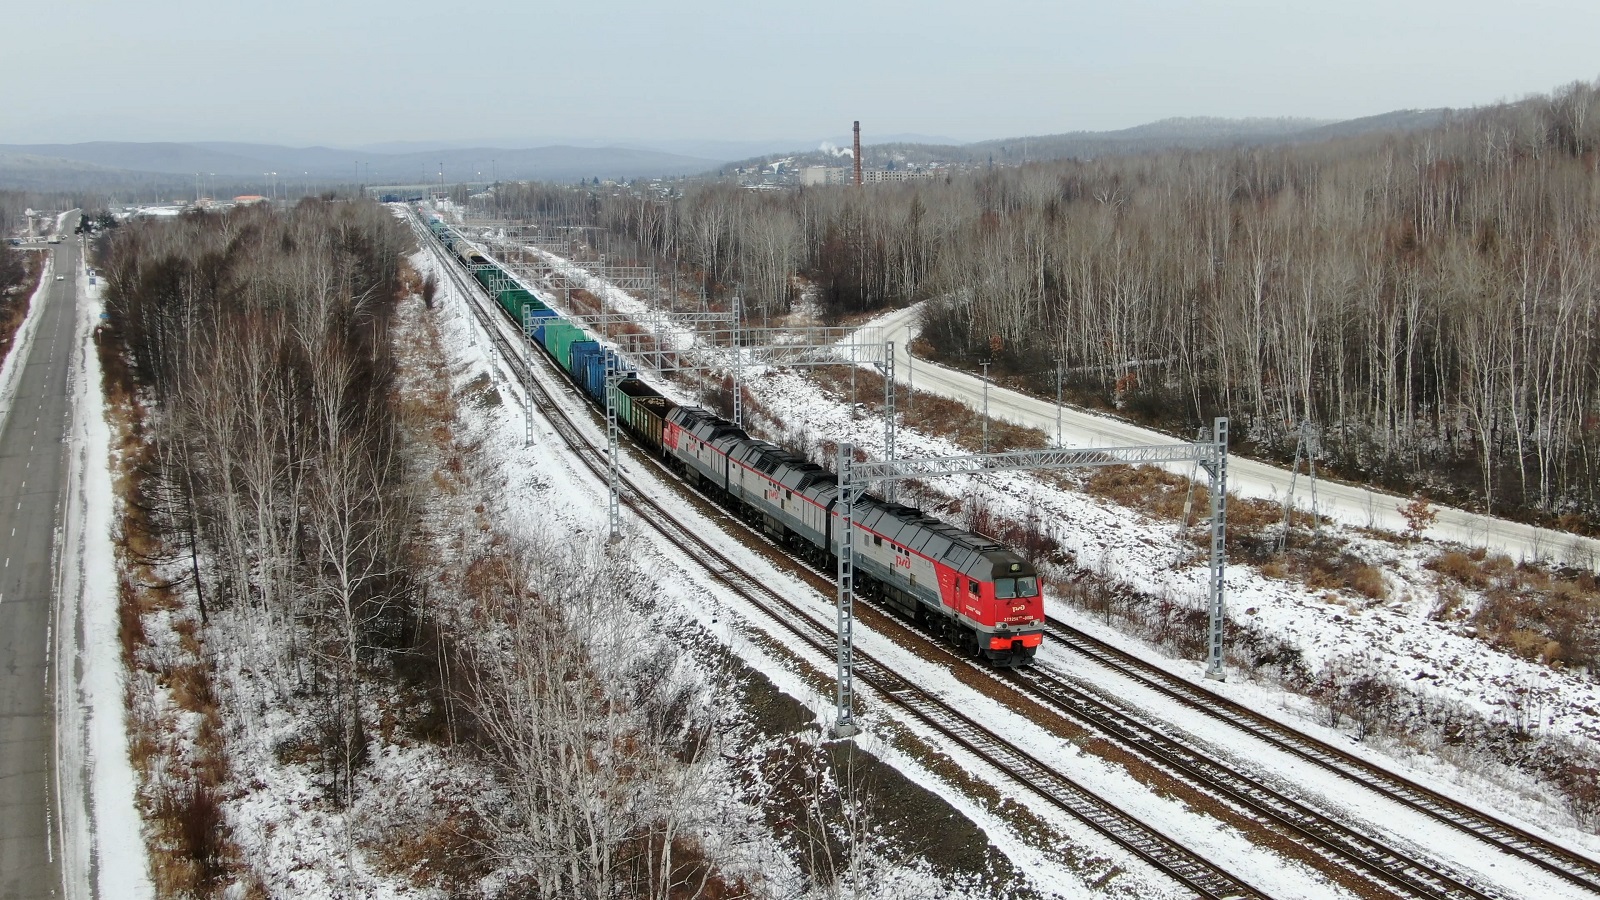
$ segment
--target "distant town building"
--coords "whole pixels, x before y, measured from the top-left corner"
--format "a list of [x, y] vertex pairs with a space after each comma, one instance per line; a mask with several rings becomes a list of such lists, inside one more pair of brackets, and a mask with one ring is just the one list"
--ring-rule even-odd
[[[939, 169], [898, 169], [894, 170], [863, 170], [862, 175], [863, 184], [905, 181], [940, 177], [944, 172]], [[853, 180], [853, 168], [813, 166], [801, 170], [801, 184], [808, 186], [817, 185], [850, 184]]]
[[919, 170], [897, 169], [892, 171], [875, 170], [871, 171], [863, 170], [862, 175], [863, 183], [897, 182], [920, 179], [930, 179], [938, 177], [940, 173], [938, 170]]
[[833, 184], [849, 184], [853, 178], [851, 170], [841, 167], [809, 166], [801, 170], [801, 183], [807, 186]]
[[233, 198], [233, 203], [237, 206], [246, 206], [266, 202], [266, 197], [259, 195], [240, 195]]

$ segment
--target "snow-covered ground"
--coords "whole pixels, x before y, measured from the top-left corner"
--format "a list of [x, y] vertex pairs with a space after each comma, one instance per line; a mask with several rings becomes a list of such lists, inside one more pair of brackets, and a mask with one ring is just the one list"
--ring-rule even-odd
[[78, 296], [71, 381], [73, 404], [64, 537], [60, 555], [57, 624], [57, 777], [61, 807], [67, 896], [73, 900], [115, 896], [136, 899], [154, 896], [139, 815], [134, 804], [136, 778], [129, 758], [124, 691], [127, 676], [119, 644], [117, 569], [113, 542], [114, 498], [110, 469], [110, 434], [103, 403], [101, 369], [92, 334], [100, 319], [103, 282], [91, 286], [85, 270], [74, 272]]
[[17, 384], [21, 377], [23, 369], [40, 317], [35, 314], [54, 277], [54, 254], [49, 254], [46, 258], [37, 288], [29, 300], [29, 311], [18, 328], [9, 351], [0, 367], [0, 424], [9, 413], [12, 400], [17, 394]]
[[[1507, 693], [1530, 683], [1545, 688], [1540, 734], [1600, 735], [1594, 683], [1495, 650], [1460, 629], [1430, 620], [1435, 581], [1420, 565], [1442, 546], [1381, 541], [1348, 529], [1340, 532], [1352, 551], [1383, 570], [1390, 601], [1373, 603], [1344, 591], [1311, 590], [1238, 565], [1229, 570], [1230, 607], [1271, 635], [1302, 649], [1311, 665], [1351, 657], [1492, 717], [1504, 713]], [[1580, 892], [1516, 860], [1487, 851], [1484, 845], [1316, 770], [1276, 756], [1255, 742], [1047, 647], [1039, 664], [1064, 669], [1217, 749], [1218, 754], [1252, 764], [1302, 795], [1402, 844], [1409, 843], [1513, 896], [1581, 896]], [[1204, 590], [1203, 570], [1184, 561], [1172, 525], [1150, 520], [1106, 501], [1045, 485], [1022, 474], [951, 479], [939, 488], [953, 496], [983, 496], [994, 511], [1022, 519], [1031, 508], [1084, 566], [1109, 574], [1146, 592], [1199, 602]], [[1191, 842], [1277, 896], [1337, 896], [1328, 884], [1272, 857], [1217, 824], [1155, 796], [1124, 771], [1041, 736], [985, 699], [948, 683], [941, 668], [858, 629], [860, 647], [971, 709], [989, 725], [1038, 740], [1034, 752], [1124, 801], [1143, 816]], [[1593, 854], [1600, 844], [1532, 785], [1482, 778], [1457, 766], [1414, 755], [1396, 759], [1358, 745], [1356, 751], [1443, 791], [1484, 805]], [[763, 406], [808, 433], [881, 450], [882, 423], [854, 418], [845, 405], [821, 395], [814, 383], [790, 372], [750, 372], [749, 386]], [[1349, 736], [1320, 726], [1304, 700], [1234, 672], [1232, 681], [1214, 689], [1333, 742], [1350, 745]], [[1051, 612], [1150, 658], [1161, 659], [1159, 651], [1130, 640], [1060, 602], [1051, 602]], [[1042, 883], [1070, 895], [1081, 881], [1047, 869], [1012, 842], [1008, 854]], [[961, 451], [940, 440], [900, 430], [897, 443], [902, 455], [947, 455]], [[574, 511], [594, 528], [605, 527], [596, 489], [575, 478], [572, 488], [591, 500]], [[516, 455], [521, 439], [520, 411], [505, 410], [509, 435], [502, 452]], [[889, 752], [885, 756], [919, 782], [939, 783], [917, 763]], [[751, 572], [778, 585], [791, 580], [746, 552]], [[609, 288], [612, 308], [644, 312], [642, 302]], [[830, 698], [796, 687], [795, 691], [825, 719]], [[1167, 659], [1166, 667], [1198, 682], [1198, 663]], [[1004, 785], [1003, 779], [952, 751], [974, 775]], [[565, 491], [552, 486], [538, 502], [557, 504]], [[993, 838], [1007, 826], [977, 817]], [[1115, 858], [1116, 853], [1083, 836], [1084, 843]], [[1082, 832], [1073, 822], [1056, 822], [1068, 834]], [[823, 616], [828, 612], [826, 598], [812, 598]], [[755, 612], [731, 611], [756, 621]]]

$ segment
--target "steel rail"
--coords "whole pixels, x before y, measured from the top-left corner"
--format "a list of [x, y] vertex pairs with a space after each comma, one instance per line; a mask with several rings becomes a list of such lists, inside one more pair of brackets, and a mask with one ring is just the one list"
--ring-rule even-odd
[[1099, 665], [1131, 679], [1170, 700], [1244, 732], [1288, 754], [1368, 788], [1404, 806], [1450, 826], [1504, 852], [1535, 865], [1600, 896], [1600, 863], [1565, 847], [1417, 783], [1161, 669], [1052, 617], [1047, 621], [1046, 632], [1050, 639]]

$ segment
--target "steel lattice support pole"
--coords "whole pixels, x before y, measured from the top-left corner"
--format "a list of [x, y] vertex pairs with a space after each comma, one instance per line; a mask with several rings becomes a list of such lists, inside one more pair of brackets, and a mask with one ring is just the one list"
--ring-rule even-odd
[[[895, 347], [894, 341], [886, 341], [884, 347], [883, 375], [885, 380], [885, 459], [891, 461], [895, 460], [896, 414]], [[891, 482], [885, 486], [884, 495], [885, 499], [891, 502], [896, 502], [896, 484]]]
[[[532, 347], [534, 341], [535, 321], [531, 307], [525, 304], [523, 308], [524, 364], [530, 383], [534, 377]], [[531, 390], [526, 398], [525, 411], [525, 446], [530, 447], [534, 444], [534, 416]]]
[[619, 436], [616, 412], [615, 392], [618, 379], [615, 356], [607, 352], [605, 384], [608, 450], [610, 466], [608, 507], [609, 511], [610, 542], [615, 543], [621, 540], [619, 499], [620, 485], [618, 441]]
[[853, 422], [857, 415], [856, 409], [858, 396], [857, 391], [857, 366], [858, 360], [856, 335], [852, 334], [850, 343], [851, 355], [850, 364], [851, 386], [850, 394], [851, 418]]
[[1223, 624], [1225, 609], [1226, 531], [1228, 438], [1228, 418], [1219, 417], [1214, 420], [1212, 436], [1214, 454], [1209, 467], [1211, 476], [1210, 504], [1211, 508], [1211, 548], [1206, 677], [1215, 680], [1226, 680], [1223, 665]]
[[836, 638], [837, 660], [836, 691], [836, 721], [833, 731], [835, 738], [850, 737], [858, 732], [853, 713], [853, 601], [854, 528], [853, 508], [858, 489], [852, 476], [853, 446], [842, 442], [838, 447], [837, 468], [839, 488], [838, 501], [840, 528], [837, 558], [837, 619]]
[[742, 411], [742, 363], [743, 353], [741, 329], [742, 325], [742, 298], [736, 295], [732, 300], [734, 318], [733, 325], [733, 351], [734, 355], [733, 378], [733, 420], [736, 427], [743, 428]]

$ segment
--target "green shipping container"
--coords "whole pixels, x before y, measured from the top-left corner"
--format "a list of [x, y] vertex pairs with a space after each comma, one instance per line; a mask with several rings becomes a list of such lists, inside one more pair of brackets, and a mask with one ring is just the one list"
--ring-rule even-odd
[[498, 296], [500, 304], [519, 324], [522, 320], [522, 313], [525, 304], [530, 304], [538, 308], [543, 308], [543, 304], [539, 302], [532, 293], [523, 289], [518, 288], [501, 291]]
[[559, 325], [547, 325], [545, 332], [545, 346], [560, 367], [571, 374], [570, 348], [576, 342], [593, 340], [583, 330], [563, 320]]

